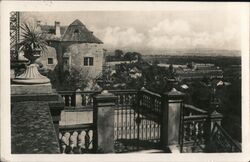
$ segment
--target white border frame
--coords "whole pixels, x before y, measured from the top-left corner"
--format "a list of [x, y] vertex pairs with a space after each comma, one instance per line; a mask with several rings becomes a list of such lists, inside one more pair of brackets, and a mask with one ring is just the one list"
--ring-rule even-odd
[[[107, 161], [111, 162], [116, 161], [224, 161], [239, 161], [241, 162], [250, 160], [249, 143], [250, 145], [249, 136], [249, 57], [249, 3], [238, 3], [222, 2], [218, 3], [214, 2], [190, 2], [186, 3], [182, 2], [132, 2], [88, 1], [83, 2], [77, 1], [73, 2], [65, 1], [8, 1], [2, 1], [1, 6], [1, 76], [1, 160], [4, 161], [78, 161]], [[192, 11], [196, 10], [225, 9], [225, 7], [232, 12], [241, 12], [242, 28], [241, 32], [242, 40], [242, 87], [242, 144], [243, 153], [204, 153], [170, 154], [97, 154], [91, 155], [87, 154], [81, 155], [41, 154], [34, 154], [32, 155], [28, 154], [16, 155], [11, 154], [10, 139], [11, 141], [10, 126], [10, 70], [9, 48], [10, 50], [9, 41], [9, 11], [81, 11], [100, 10], [104, 11], [111, 10], [115, 11], [136, 10], [154, 11], [163, 10], [192, 10]]]

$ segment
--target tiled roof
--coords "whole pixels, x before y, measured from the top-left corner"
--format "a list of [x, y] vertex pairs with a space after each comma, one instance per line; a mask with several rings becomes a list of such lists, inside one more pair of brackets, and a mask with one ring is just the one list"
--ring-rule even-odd
[[[41, 30], [46, 33], [49, 34], [55, 34], [55, 26], [49, 25], [41, 25]], [[64, 26], [60, 26], [60, 34], [63, 35], [65, 31], [65, 30], [68, 28]]]
[[88, 43], [104, 43], [92, 34], [94, 33], [90, 31], [86, 28], [86, 27], [80, 20], [77, 19], [69, 25], [66, 31], [63, 35], [61, 41], [74, 41]]

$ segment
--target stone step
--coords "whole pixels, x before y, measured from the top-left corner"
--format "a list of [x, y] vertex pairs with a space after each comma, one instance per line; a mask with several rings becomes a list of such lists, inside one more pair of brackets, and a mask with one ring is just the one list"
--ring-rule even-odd
[[143, 150], [131, 152], [128, 152], [132, 154], [135, 153], [143, 153], [141, 154], [148, 153], [169, 153], [164, 150], [156, 149], [151, 149], [149, 150]]

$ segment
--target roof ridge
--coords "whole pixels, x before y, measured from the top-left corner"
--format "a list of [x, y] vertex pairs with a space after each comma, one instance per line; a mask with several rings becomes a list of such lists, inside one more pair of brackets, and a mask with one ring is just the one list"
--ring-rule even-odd
[[93, 32], [87, 29], [87, 28], [80, 20], [76, 19], [68, 26], [61, 38], [61, 41], [73, 41], [89, 43], [103, 43], [103, 42], [93, 35]]
[[84, 26], [85, 28], [85, 25], [78, 19], [74, 20], [69, 26], [74, 26], [75, 25], [80, 26]]

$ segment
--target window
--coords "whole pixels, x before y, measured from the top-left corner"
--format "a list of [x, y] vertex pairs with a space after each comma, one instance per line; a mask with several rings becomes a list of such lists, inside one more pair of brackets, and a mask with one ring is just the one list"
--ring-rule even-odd
[[77, 29], [75, 29], [74, 32], [74, 34], [79, 34], [79, 30]]
[[84, 66], [88, 66], [88, 58], [86, 57], [84, 57]]
[[89, 65], [92, 66], [93, 66], [93, 57], [90, 57], [89, 60]]
[[84, 66], [93, 66], [93, 57], [84, 57]]
[[53, 64], [53, 58], [48, 58], [48, 64]]
[[68, 66], [69, 64], [69, 59], [67, 58], [62, 59], [64, 60], [64, 65]]

